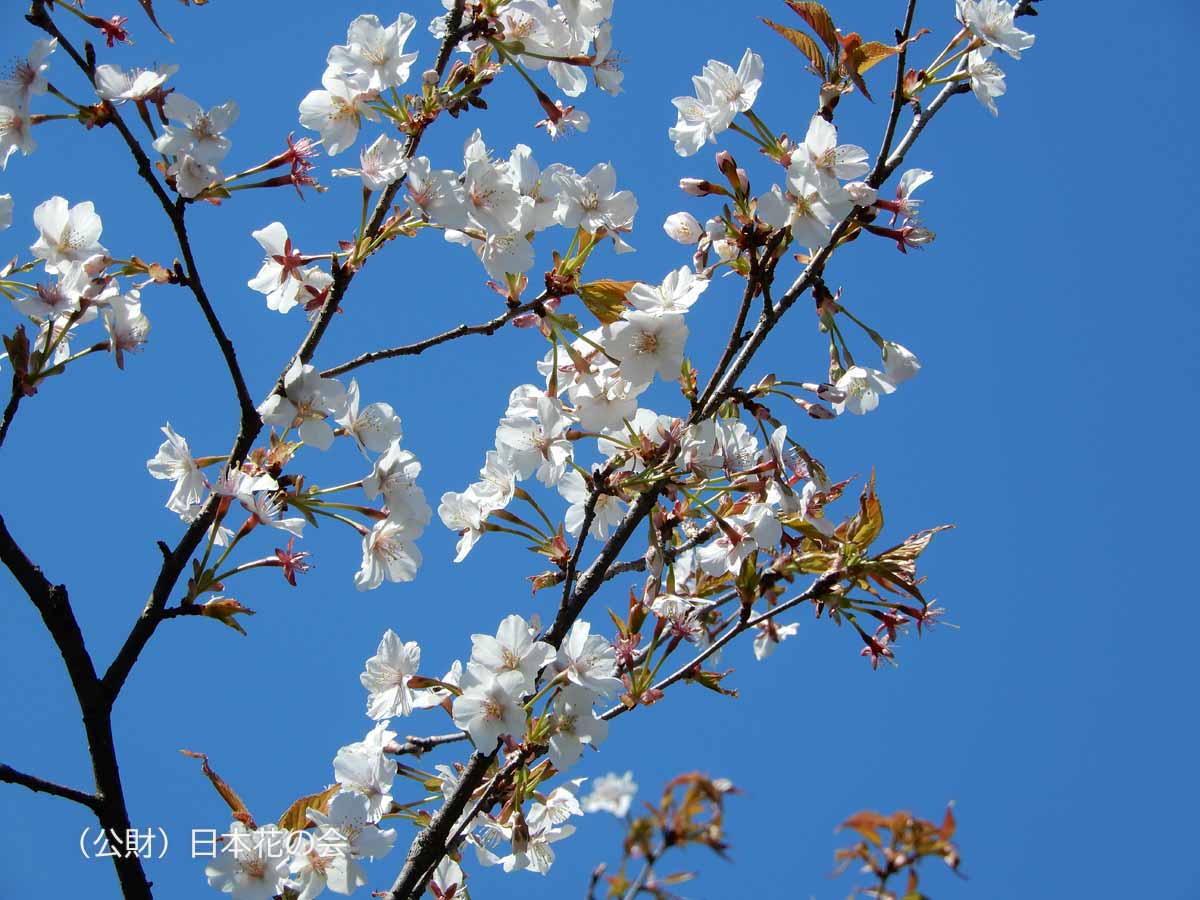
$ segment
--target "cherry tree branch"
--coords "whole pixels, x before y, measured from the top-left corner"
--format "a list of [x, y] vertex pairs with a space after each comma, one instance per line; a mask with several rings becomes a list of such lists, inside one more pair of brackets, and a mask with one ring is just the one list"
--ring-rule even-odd
[[[226, 333], [203, 287], [187, 232], [185, 221], [185, 204], [182, 198], [173, 202], [155, 175], [152, 163], [113, 103], [105, 101], [108, 118], [120, 134], [137, 164], [138, 175], [148, 184], [171, 222], [186, 268], [186, 285], [191, 291], [219, 347], [235, 389], [243, 423], [256, 416], [255, 408], [238, 362], [233, 344]], [[85, 75], [94, 88], [96, 67], [91, 53], [84, 59], [51, 18], [46, 8], [46, 0], [33, 0], [27, 20], [56, 39]]]
[[[652, 686], [650, 691], [662, 691], [698, 670], [699, 665], [712, 656], [741, 634], [802, 603], [807, 602], [824, 594], [840, 580], [841, 573], [835, 570], [820, 576], [803, 592], [795, 597], [768, 610], [760, 615], [737, 620], [716, 640], [707, 646], [703, 651]], [[608, 722], [634, 708], [617, 704], [598, 717]]]
[[[115, 699], [134, 664], [159, 623], [171, 592], [213, 521], [219, 500], [214, 494], [206, 503], [200, 514], [189, 526], [174, 549], [167, 555], [146, 606], [104, 676], [104, 687]], [[318, 311], [308, 332], [295, 353], [281, 371], [268, 397], [283, 390], [283, 380], [294, 359], [306, 365], [315, 353], [331, 321], [356, 274], [355, 270], [335, 262], [332, 268], [333, 281], [326, 299]], [[243, 417], [239, 431], [228, 457], [232, 461], [242, 461], [263, 429], [261, 420], [256, 411], [251, 418]], [[368, 241], [379, 234], [393, 199], [405, 179], [403, 177], [383, 191], [377, 201], [364, 234]], [[439, 53], [435, 70], [442, 76], [461, 27], [461, 9], [458, 18], [450, 22], [451, 27]], [[404, 149], [404, 158], [413, 158], [423, 133], [422, 128], [409, 136]]]
[[477, 335], [491, 336], [518, 316], [533, 311], [541, 311], [546, 294], [533, 300], [507, 309], [503, 314], [488, 321], [472, 325], [462, 324], [443, 333], [409, 344], [365, 353], [353, 359], [325, 370], [320, 374], [324, 377], [333, 377], [376, 362], [397, 357], [418, 355], [431, 348], [466, 336]]
[[392, 742], [385, 746], [384, 751], [391, 755], [420, 755], [442, 745], [468, 740], [468, 734], [463, 731], [454, 733], [424, 737], [407, 736], [404, 744]]
[[0, 418], [0, 447], [2, 447], [24, 394], [21, 385], [20, 376], [14, 371], [12, 378], [11, 396]]
[[100, 803], [100, 798], [92, 794], [42, 779], [15, 769], [5, 764], [0, 764], [0, 782], [22, 785], [32, 791], [45, 793], [63, 798], [85, 806], [93, 810], [97, 809]]
[[900, 48], [897, 58], [895, 86], [892, 97], [892, 103], [884, 135], [873, 172], [872, 177], [881, 183], [882, 166], [890, 153], [893, 140], [905, 99], [904, 94], [904, 83], [907, 53], [907, 41], [910, 36], [917, 4], [917, 0], [909, 0], [903, 26], [896, 31], [897, 44]]
[[[754, 329], [705, 401], [697, 404], [688, 420], [690, 425], [710, 417], [731, 394], [737, 382], [771, 332], [804, 292], [813, 285], [842, 238], [860, 221], [866, 211], [856, 206], [834, 229], [829, 240], [812, 258], [787, 291], [771, 309], [765, 308]], [[608, 571], [634, 531], [655, 506], [666, 483], [666, 478], [639, 495], [592, 563], [579, 579], [574, 589], [562, 603], [551, 626], [540, 638], [557, 648], [589, 600], [607, 580]], [[917, 114], [901, 141], [882, 166], [877, 165], [867, 182], [876, 189], [898, 168], [923, 130], [952, 96], [970, 89], [966, 84], [947, 84], [926, 108]], [[821, 592], [837, 580], [837, 573], [829, 573], [817, 580], [804, 594], [759, 616], [736, 623], [701, 657], [701, 661], [744, 631]], [[414, 839], [410, 860], [420, 844], [421, 857], [431, 869], [446, 851], [448, 844], [437, 836], [446, 829], [434, 830], [432, 824]], [[419, 880], [410, 877], [398, 879], [389, 895], [390, 900], [407, 900], [415, 895], [408, 892]], [[442, 813], [453, 803], [458, 808], [464, 807], [463, 796], [475, 790], [477, 783], [468, 786], [461, 784], [443, 807]], [[685, 677], [698, 662], [693, 660], [654, 687], [661, 689]], [[623, 706], [606, 711], [603, 717], [611, 720], [626, 710]], [[745, 297], [753, 297], [754, 287], [748, 284]], [[406, 864], [404, 872], [411, 872], [411, 866]], [[735, 332], [730, 338], [731, 342], [738, 339]]]

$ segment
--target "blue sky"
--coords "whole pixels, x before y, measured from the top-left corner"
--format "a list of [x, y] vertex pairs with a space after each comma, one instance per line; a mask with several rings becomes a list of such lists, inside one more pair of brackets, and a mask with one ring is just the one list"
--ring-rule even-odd
[[[620, 720], [606, 745], [571, 774], [633, 770], [647, 800], [674, 774], [695, 769], [730, 778], [746, 792], [730, 804], [734, 866], [690, 852], [677, 865], [702, 872], [687, 897], [845, 897], [850, 881], [829, 882], [837, 822], [859, 808], [910, 808], [931, 818], [956, 801], [967, 882], [931, 872], [929, 892], [942, 897], [1200, 897], [1200, 869], [1185, 814], [1200, 798], [1194, 765], [1192, 626], [1179, 607], [1192, 591], [1184, 544], [1195, 518], [1196, 228], [1168, 217], [1198, 203], [1191, 59], [1200, 13], [1188, 2], [1154, 4], [1155, 19], [1111, 0], [1080, 6], [1045, 0], [1034, 50], [1012, 63], [998, 121], [966, 95], [949, 107], [908, 162], [935, 171], [924, 212], [938, 242], [904, 257], [882, 241], [861, 241], [837, 255], [826, 277], [861, 318], [920, 354], [925, 370], [870, 416], [794, 426], [836, 478], [876, 471], [890, 538], [953, 521], [923, 560], [929, 588], [959, 627], [900, 644], [901, 667], [870, 672], [852, 635], [802, 613], [800, 633], [763, 665], [742, 645], [727, 653], [741, 699], [682, 689], [658, 707]], [[274, 572], [247, 576], [237, 595], [256, 611], [246, 638], [201, 619], [165, 623], [120, 698], [114, 722], [131, 811], [137, 825], [167, 828], [175, 845], [148, 869], [164, 898], [213, 897], [186, 845], [190, 828], [227, 825], [223, 806], [179, 748], [204, 751], [264, 821], [329, 780], [335, 749], [368, 730], [357, 675], [387, 626], [422, 645], [429, 670], [442, 668], [509, 612], [553, 614], [552, 597], [530, 598], [523, 579], [539, 562], [493, 535], [463, 565], [450, 566], [454, 538], [435, 522], [420, 543], [427, 562], [416, 582], [358, 595], [351, 582], [359, 551], [354, 536], [325, 527], [309, 541], [319, 566], [293, 591]], [[186, 293], [165, 288], [146, 295], [153, 343], [122, 372], [97, 356], [25, 404], [2, 453], [0, 513], [53, 580], [67, 582], [94, 657], [106, 664], [145, 601], [159, 555], [153, 542], [180, 534], [163, 486], [144, 471], [168, 418], [200, 454], [225, 451], [237, 418], [222, 363]], [[529, 125], [540, 116], [517, 78], [506, 73], [489, 93], [490, 112], [439, 123], [422, 148], [440, 167], [457, 167], [462, 140], [477, 126], [499, 152], [526, 141], [541, 164], [610, 161], [641, 202], [633, 256], [598, 258], [594, 273], [654, 281], [687, 259], [658, 227], [668, 212], [716, 210], [673, 189], [680, 176], [713, 174], [710, 153], [680, 160], [666, 138], [675, 97], [711, 56], [735, 63], [747, 45], [766, 56], [766, 85], [756, 108], [775, 127], [802, 134], [815, 96], [799, 56], [755, 19], [790, 15], [780, 1], [621, 0], [614, 22], [628, 89], [619, 99], [588, 92], [591, 133], [554, 145]], [[297, 125], [296, 103], [319, 82], [325, 54], [357, 11], [429, 19], [441, 4], [221, 3], [191, 10], [159, 0], [174, 46], [153, 34], [133, 3], [89, 11], [130, 14], [137, 46], [101, 52], [102, 61], [181, 63], [174, 85], [207, 106], [235, 97], [242, 109], [228, 169], [265, 159]], [[542, 347], [533, 333], [513, 330], [359, 372], [365, 396], [395, 405], [431, 498], [473, 479], [511, 387], [530, 379]], [[245, 287], [261, 256], [248, 232], [280, 218], [305, 250], [326, 247], [357, 222], [358, 188], [336, 180], [326, 195], [254, 192], [190, 216], [209, 291], [239, 348], [255, 397], [263, 395], [305, 329], [299, 314], [281, 318]], [[498, 303], [470, 255], [429, 235], [418, 246], [397, 242], [363, 274], [322, 349], [319, 364], [495, 315]], [[165, 223], [112, 132], [39, 125], [37, 154], [11, 160], [0, 186], [16, 198], [16, 227], [0, 236], [5, 258], [32, 243], [31, 208], [51, 194], [96, 201], [110, 250], [166, 261], [174, 255]], [[50, 641], [12, 581], [1, 577], [0, 761], [86, 788], [89, 765], [74, 700]], [[70, 885], [95, 897], [117, 896], [111, 866], [79, 856], [82, 809], [4, 785], [6, 869], [0, 897], [28, 897]], [[547, 878], [477, 872], [477, 896], [581, 897], [592, 865], [620, 856], [616, 822], [587, 817]], [[801, 305], [772, 339], [753, 372], [818, 373], [825, 346]], [[710, 365], [741, 291], [718, 282], [692, 316], [691, 356]], [[842, 29], [888, 36], [903, 3], [829, 4]], [[842, 138], [875, 150], [885, 109], [849, 96], [838, 113]], [[919, 60], [952, 32], [951, 2], [922, 3]], [[0, 56], [15, 57], [34, 36], [11, 6]], [[52, 81], [77, 98], [84, 90], [61, 52], [53, 58]], [[760, 181], [773, 175], [742, 140], [725, 142]], [[326, 481], [359, 466], [345, 450], [317, 465]], [[382, 888], [400, 866], [400, 852], [373, 869]], [[400, 727], [438, 733], [447, 724], [432, 717]], [[418, 30], [423, 63], [432, 60], [433, 41]], [[881, 69], [871, 80], [882, 100], [890, 76]], [[599, 600], [621, 605], [624, 583]]]

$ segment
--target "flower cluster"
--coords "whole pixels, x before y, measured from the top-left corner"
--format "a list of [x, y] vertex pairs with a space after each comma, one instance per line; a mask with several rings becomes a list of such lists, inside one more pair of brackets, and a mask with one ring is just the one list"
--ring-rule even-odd
[[57, 40], [52, 38], [35, 41], [26, 57], [16, 61], [12, 68], [0, 78], [0, 171], [5, 170], [10, 157], [18, 150], [24, 155], [29, 155], [37, 146], [32, 134], [30, 103], [33, 96], [45, 94], [49, 88], [46, 73], [49, 67], [49, 57], [57, 47]]
[[[348, 389], [336, 380], [322, 377], [313, 367], [295, 360], [284, 377], [282, 393], [274, 393], [258, 408], [264, 424], [282, 429], [267, 449], [255, 451], [245, 463], [227, 465], [211, 485], [201, 469], [227, 459], [222, 456], [194, 458], [187, 442], [168, 425], [162, 428], [167, 439], [147, 465], [153, 477], [174, 482], [166, 507], [186, 521], [194, 521], [211, 501], [217, 504], [201, 575], [193, 581], [192, 595], [222, 588], [227, 577], [258, 567], [281, 567], [290, 584], [295, 584], [295, 572], [307, 570], [307, 553], [277, 550], [276, 554], [220, 572], [221, 566], [237, 544], [259, 525], [288, 532], [293, 540], [302, 536], [305, 524], [322, 515], [349, 525], [362, 535], [363, 561], [354, 581], [358, 590], [373, 590], [386, 581], [412, 581], [422, 558], [415, 542], [433, 515], [416, 480], [422, 467], [414, 454], [401, 448], [402, 422], [388, 403], [361, 404], [358, 382], [353, 379]], [[362, 455], [375, 458], [370, 472], [360, 480], [328, 489], [305, 487], [302, 475], [284, 474], [284, 469], [304, 445], [328, 451], [336, 437], [348, 438]], [[327, 495], [361, 487], [368, 501], [384, 500], [383, 510], [328, 501]], [[223, 525], [235, 501], [248, 516], [236, 533]], [[360, 513], [372, 523], [369, 527], [345, 516], [344, 510]], [[224, 550], [210, 567], [208, 560], [214, 546]], [[300, 516], [285, 516], [286, 509], [298, 509]], [[286, 439], [295, 429], [297, 441]]]
[[[39, 237], [29, 248], [32, 258], [22, 263], [17, 257], [0, 269], [0, 293], [10, 300], [15, 311], [37, 328], [36, 338], [27, 338], [22, 325], [5, 343], [9, 359], [19, 378], [22, 393], [33, 395], [42, 380], [61, 374], [68, 365], [94, 352], [111, 352], [119, 368], [124, 368], [126, 354], [139, 352], [148, 339], [151, 323], [142, 309], [141, 291], [149, 285], [169, 280], [170, 272], [133, 260], [114, 260], [100, 241], [104, 225], [90, 200], [73, 205], [58, 195], [36, 206], [32, 216]], [[75, 346], [79, 328], [95, 321], [101, 322], [108, 336], [81, 349]], [[0, 198], [0, 216], [6, 226], [12, 215], [11, 197]], [[30, 282], [20, 276], [35, 271], [40, 264], [44, 277]], [[145, 276], [123, 286], [122, 276]]]

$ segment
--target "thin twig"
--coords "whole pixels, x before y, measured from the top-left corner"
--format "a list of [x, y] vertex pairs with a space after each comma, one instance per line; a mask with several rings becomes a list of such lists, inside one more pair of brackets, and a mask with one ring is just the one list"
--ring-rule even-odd
[[541, 307], [543, 296], [532, 301], [510, 308], [503, 314], [486, 322], [471, 325], [463, 324], [437, 335], [409, 344], [365, 353], [353, 359], [327, 369], [321, 373], [322, 377], [333, 377], [376, 362], [397, 357], [418, 355], [431, 348], [469, 335], [481, 335], [490, 336], [517, 317]]
[[39, 778], [17, 770], [6, 764], [0, 764], [0, 782], [22, 785], [33, 791], [49, 794], [73, 801], [94, 810], [98, 808], [101, 800], [93, 794], [88, 793]]
[[903, 27], [896, 32], [897, 41], [900, 48], [897, 59], [895, 86], [892, 98], [892, 103], [883, 138], [872, 176], [876, 183], [882, 183], [882, 168], [890, 152], [896, 129], [905, 100], [904, 84], [907, 50], [907, 42], [911, 32], [916, 8], [917, 0], [909, 0]]

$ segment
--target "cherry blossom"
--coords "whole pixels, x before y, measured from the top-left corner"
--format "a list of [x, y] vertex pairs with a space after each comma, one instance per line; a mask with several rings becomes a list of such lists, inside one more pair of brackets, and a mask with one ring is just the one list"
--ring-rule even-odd
[[698, 243], [705, 233], [704, 229], [692, 214], [684, 211], [671, 214], [664, 222], [664, 230], [671, 239], [681, 244], [688, 245], [693, 245]]
[[531, 805], [527, 820], [532, 831], [536, 832], [565, 823], [571, 816], [580, 816], [584, 814], [577, 798], [577, 792], [587, 778], [575, 778], [557, 787], [547, 795], [543, 801], [536, 801]]
[[169, 422], [161, 429], [166, 438], [153, 458], [147, 461], [147, 469], [153, 478], [174, 481], [173, 489], [166, 504], [167, 508], [177, 513], [201, 501], [206, 494], [207, 486], [204, 476], [192, 456], [187, 440], [176, 433]]
[[536, 473], [539, 480], [549, 486], [557, 483], [562, 476], [567, 462], [572, 456], [571, 444], [563, 435], [573, 423], [558, 401], [542, 396], [538, 401], [536, 420], [523, 417], [507, 417], [501, 420], [496, 432], [496, 448], [504, 462], [511, 466], [517, 478], [522, 480]]
[[745, 512], [726, 516], [715, 540], [698, 549], [698, 558], [701, 566], [706, 573], [716, 576], [725, 573], [736, 574], [740, 571], [743, 561], [761, 549], [768, 549], [778, 544], [782, 534], [781, 526], [772, 509], [766, 503], [758, 503], [749, 507]]
[[420, 534], [413, 524], [389, 518], [378, 522], [363, 538], [363, 555], [360, 569], [354, 578], [355, 587], [361, 591], [372, 590], [380, 586], [385, 579], [391, 582], [405, 582], [413, 580], [421, 563], [421, 553], [412, 540]]
[[617, 665], [613, 645], [601, 635], [591, 633], [591, 624], [582, 620], [576, 620], [560, 646], [557, 657], [558, 668], [566, 674], [570, 682], [581, 687], [594, 694], [608, 695], [623, 688], [622, 682], [616, 677]]
[[361, 178], [364, 188], [370, 191], [379, 191], [394, 183], [404, 176], [407, 169], [407, 161], [404, 155], [404, 147], [402, 143], [386, 135], [380, 135], [374, 142], [360, 152], [360, 169], [338, 168], [331, 171], [332, 176], [357, 176]]
[[559, 213], [559, 222], [567, 228], [579, 227], [594, 234], [604, 227], [610, 231], [628, 231], [631, 227], [637, 208], [637, 200], [629, 190], [616, 191], [616, 173], [611, 164], [601, 163], [593, 167], [585, 177], [574, 174], [562, 174], [559, 178], [561, 187]]
[[508, 734], [518, 738], [523, 737], [525, 726], [525, 713], [520, 703], [520, 697], [525, 685], [525, 676], [519, 671], [509, 670], [496, 674], [480, 667], [476, 682], [466, 688], [453, 702], [453, 719], [456, 726], [468, 733], [476, 747], [483, 752], [490, 752], [502, 735]]
[[[590, 492], [579, 471], [571, 470], [566, 472], [558, 484], [559, 493], [571, 504], [565, 515], [564, 524], [569, 534], [578, 536], [583, 524], [586, 508], [590, 498]], [[612, 528], [622, 520], [626, 505], [618, 498], [610, 494], [603, 493], [597, 496], [594, 505], [594, 516], [589, 529], [589, 535], [602, 540], [607, 538]]]
[[56, 38], [35, 40], [25, 58], [17, 60], [10, 72], [0, 79], [0, 103], [18, 108], [26, 108], [32, 95], [41, 95], [47, 91], [47, 82], [45, 74], [49, 67], [48, 57], [56, 50], [58, 43]]
[[661, 315], [673, 313], [686, 313], [709, 286], [709, 280], [695, 276], [691, 269], [685, 266], [675, 271], [671, 272], [659, 286], [653, 286], [641, 283], [636, 284], [627, 295], [627, 299], [635, 308], [654, 315]]
[[764, 65], [761, 57], [747, 48], [736, 71], [722, 61], [710, 60], [699, 75], [692, 78], [696, 96], [675, 98], [672, 102], [678, 113], [677, 123], [670, 131], [670, 139], [675, 142], [675, 150], [681, 156], [692, 156], [707, 142], [715, 142], [715, 136], [729, 128], [737, 113], [751, 110], [762, 84]]
[[402, 643], [394, 631], [387, 629], [374, 656], [367, 660], [365, 670], [360, 676], [360, 681], [369, 694], [367, 704], [367, 715], [374, 720], [388, 719], [396, 715], [406, 716], [412, 713], [414, 693], [409, 686], [409, 680], [419, 670], [421, 654], [419, 645], [415, 642]]
[[793, 152], [792, 161], [793, 169], [807, 170], [809, 176], [815, 173], [815, 179], [823, 196], [837, 201], [840, 191], [839, 180], [848, 180], [867, 173], [870, 169], [866, 149], [855, 145], [838, 145], [836, 127], [817, 114], [811, 119], [804, 143]]
[[11, 227], [13, 211], [13, 199], [11, 194], [0, 194], [0, 230], [5, 230]]
[[131, 100], [142, 100], [148, 98], [164, 84], [169, 77], [178, 71], [178, 65], [161, 65], [153, 69], [134, 68], [127, 71], [114, 64], [101, 64], [96, 67], [95, 78], [96, 92], [100, 98], [116, 103]]
[[389, 404], [380, 402], [370, 404], [360, 411], [359, 388], [356, 379], [352, 379], [346, 394], [346, 408], [344, 413], [335, 420], [355, 442], [360, 450], [382, 453], [402, 437], [402, 422]]
[[99, 241], [104, 226], [91, 201], [85, 201], [72, 206], [62, 196], [55, 196], [35, 207], [33, 215], [34, 223], [40, 233], [38, 239], [29, 249], [36, 258], [44, 260], [47, 272], [58, 273], [64, 264], [83, 262], [93, 255], [108, 253]]
[[417, 59], [418, 53], [404, 53], [404, 46], [415, 26], [415, 19], [407, 13], [401, 13], [392, 25], [384, 27], [376, 15], [360, 15], [350, 23], [347, 34], [347, 44], [333, 47], [326, 58], [331, 71], [337, 78], [356, 78], [365, 80], [365, 88], [374, 91], [381, 91], [404, 84], [408, 79], [411, 65]]
[[295, 249], [284, 225], [279, 222], [273, 222], [263, 228], [254, 231], [250, 234], [261, 246], [266, 255], [258, 273], [246, 283], [251, 289], [266, 295], [268, 308], [285, 314], [297, 305], [301, 279], [299, 271], [303, 261]]
[[495, 636], [474, 633], [471, 637], [472, 644], [471, 665], [480, 667], [497, 675], [509, 671], [519, 672], [524, 680], [523, 691], [532, 691], [535, 687], [537, 673], [555, 658], [556, 650], [548, 644], [534, 639], [534, 632], [523, 618], [517, 615], [511, 615], [502, 620]]
[[192, 199], [197, 197], [208, 188], [223, 178], [222, 174], [216, 166], [197, 159], [186, 152], [179, 152], [167, 170], [167, 174], [174, 179], [176, 189], [181, 196]]
[[798, 623], [779, 625], [769, 620], [758, 626], [758, 633], [753, 640], [753, 649], [756, 660], [762, 661], [774, 653], [780, 642], [796, 634], [799, 628]]
[[359, 77], [349, 79], [340, 77], [333, 70], [327, 70], [322, 78], [323, 89], [309, 92], [299, 105], [300, 123], [307, 128], [319, 132], [327, 153], [332, 156], [351, 146], [356, 140], [362, 119], [376, 121], [379, 114], [368, 105], [375, 94], [369, 90], [367, 78]]
[[232, 144], [223, 134], [236, 120], [239, 112], [239, 106], [232, 100], [206, 111], [196, 102], [177, 92], [172, 92], [167, 97], [163, 108], [168, 119], [179, 124], [169, 124], [164, 127], [164, 132], [154, 142], [155, 149], [165, 155], [176, 155], [184, 153], [202, 164], [216, 165], [226, 156]]
[[439, 518], [447, 528], [459, 534], [454, 562], [461, 562], [467, 555], [484, 533], [484, 520], [486, 514], [475, 497], [467, 493], [448, 492], [442, 495], [438, 509]]
[[147, 341], [151, 325], [147, 316], [142, 312], [139, 291], [132, 288], [125, 294], [111, 298], [103, 314], [104, 325], [108, 335], [109, 350], [113, 353], [118, 368], [124, 369], [124, 354], [139, 352]]
[[617, 360], [622, 377], [634, 384], [646, 384], [653, 380], [655, 373], [667, 381], [679, 381], [684, 348], [689, 331], [682, 315], [675, 313], [651, 314], [639, 311], [625, 312], [623, 320], [605, 328], [603, 343], [605, 350]]
[[289, 832], [272, 825], [265, 825], [253, 830], [239, 821], [233, 821], [228, 829], [230, 839], [213, 860], [205, 866], [205, 872], [209, 885], [222, 892], [231, 894], [234, 900], [267, 900], [283, 892], [288, 882], [288, 861], [286, 851]]
[[1020, 59], [1021, 52], [1032, 47], [1036, 37], [1025, 32], [1015, 26], [1015, 7], [1004, 0], [956, 0], [958, 20], [979, 39], [1001, 50], [1014, 59]]
[[334, 774], [337, 783], [366, 797], [369, 803], [367, 816], [372, 821], [379, 821], [383, 814], [389, 811], [392, 803], [390, 792], [397, 770], [397, 763], [386, 756], [384, 749], [398, 734], [388, 729], [386, 720], [377, 723], [362, 741], [353, 743], [340, 748], [334, 759]]
[[902, 345], [889, 341], [884, 341], [882, 347], [882, 355], [884, 366], [884, 378], [893, 385], [898, 385], [914, 377], [921, 368], [921, 364], [915, 355]]
[[637, 785], [633, 779], [633, 773], [628, 771], [622, 775], [610, 773], [594, 780], [592, 792], [584, 797], [581, 804], [585, 813], [608, 812], [619, 818], [624, 818], [628, 813], [637, 790]]
[[860, 415], [873, 411], [878, 407], [880, 396], [895, 392], [895, 385], [887, 379], [883, 372], [858, 366], [851, 366], [838, 380], [834, 386], [845, 395], [845, 399], [833, 404], [835, 410], [839, 415], [846, 411]]
[[36, 149], [36, 142], [32, 135], [31, 124], [27, 110], [23, 107], [10, 105], [0, 102], [0, 171], [6, 170], [8, 159], [18, 150], [27, 157]]
[[326, 883], [330, 890], [340, 894], [350, 894], [368, 883], [367, 873], [358, 860], [383, 858], [391, 851], [397, 837], [395, 829], [380, 829], [376, 823], [379, 819], [372, 815], [371, 804], [367, 797], [353, 791], [341, 790], [329, 801], [327, 813], [309, 807], [306, 814], [313, 823], [317, 846], [333, 844], [344, 858], [344, 864], [332, 867], [326, 871]]
[[298, 425], [300, 440], [321, 450], [327, 450], [332, 444], [335, 433], [325, 418], [342, 416], [347, 406], [347, 398], [344, 386], [335, 380], [321, 377], [311, 365], [303, 364], [296, 358], [284, 376], [284, 395], [272, 394], [258, 409], [264, 424], [288, 428]]
[[998, 116], [998, 109], [994, 99], [1006, 93], [1005, 74], [999, 66], [990, 59], [992, 47], [984, 47], [968, 53], [966, 70], [969, 75], [971, 89], [978, 101], [994, 116]]
[[553, 733], [549, 741], [549, 753], [551, 762], [559, 772], [563, 772], [578, 761], [582, 754], [584, 744], [597, 748], [606, 738], [608, 733], [608, 723], [596, 716], [593, 710], [593, 693], [571, 685], [557, 695], [554, 705], [555, 723]]

